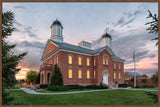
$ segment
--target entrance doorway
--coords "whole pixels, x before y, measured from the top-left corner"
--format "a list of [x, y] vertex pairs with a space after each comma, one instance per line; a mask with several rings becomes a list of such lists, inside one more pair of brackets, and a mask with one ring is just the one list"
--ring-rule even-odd
[[108, 84], [108, 77], [109, 75], [107, 71], [104, 71], [103, 74], [103, 84], [109, 85]]

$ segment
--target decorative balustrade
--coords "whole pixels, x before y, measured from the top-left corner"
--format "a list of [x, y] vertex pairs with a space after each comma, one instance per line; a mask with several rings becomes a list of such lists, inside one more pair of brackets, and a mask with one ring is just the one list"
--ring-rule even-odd
[[46, 63], [40, 66], [40, 71], [45, 70], [52, 70], [52, 64], [46, 64]]

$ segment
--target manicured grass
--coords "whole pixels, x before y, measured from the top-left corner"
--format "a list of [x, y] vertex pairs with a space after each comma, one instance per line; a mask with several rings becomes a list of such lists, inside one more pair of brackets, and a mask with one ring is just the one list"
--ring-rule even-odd
[[[145, 93], [145, 91], [125, 90], [112, 90], [96, 92], [80, 93], [73, 94], [57, 95], [40, 95], [28, 94], [24, 92], [21, 90], [12, 91], [14, 90], [10, 91], [11, 92], [11, 96], [15, 97], [13, 103], [24, 103], [21, 105], [156, 105], [158, 104], [154, 104], [152, 99], [148, 97]], [[157, 94], [159, 93], [157, 92], [152, 92]]]
[[18, 89], [22, 86], [18, 85], [13, 86], [15, 87], [11, 87], [8, 89]]
[[16, 85], [13, 87], [8, 88], [11, 89], [16, 89], [23, 88], [27, 88], [31, 86], [24, 86], [24, 84], [21, 88], [21, 85]]
[[136, 89], [147, 89], [154, 90], [158, 90], [158, 87], [153, 87], [155, 88], [133, 88]]
[[[70, 92], [77, 91], [81, 91], [81, 89], [72, 89], [74, 90], [62, 91], [54, 91], [42, 90], [38, 90], [35, 92], [46, 93], [53, 93], [66, 92]], [[95, 89], [83, 89], [83, 91], [93, 90]]]

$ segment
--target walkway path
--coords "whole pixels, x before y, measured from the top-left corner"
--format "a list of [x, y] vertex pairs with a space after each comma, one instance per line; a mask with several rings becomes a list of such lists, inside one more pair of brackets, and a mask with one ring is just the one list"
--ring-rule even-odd
[[29, 94], [35, 94], [48, 95], [54, 95], [67, 94], [79, 93], [90, 92], [104, 91], [115, 90], [121, 89], [124, 90], [132, 90], [145, 91], [159, 91], [157, 90], [143, 89], [139, 89], [125, 88], [121, 88], [107, 89], [101, 89], [95, 90], [81, 91], [68, 92], [64, 92], [50, 93], [43, 93], [37, 92], [34, 90], [32, 90], [28, 88], [20, 88], [20, 89]]

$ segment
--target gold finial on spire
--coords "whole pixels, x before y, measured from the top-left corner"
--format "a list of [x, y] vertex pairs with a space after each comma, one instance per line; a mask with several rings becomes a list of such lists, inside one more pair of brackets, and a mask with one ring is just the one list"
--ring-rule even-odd
[[106, 27], [105, 31], [106, 33], [108, 29]]

